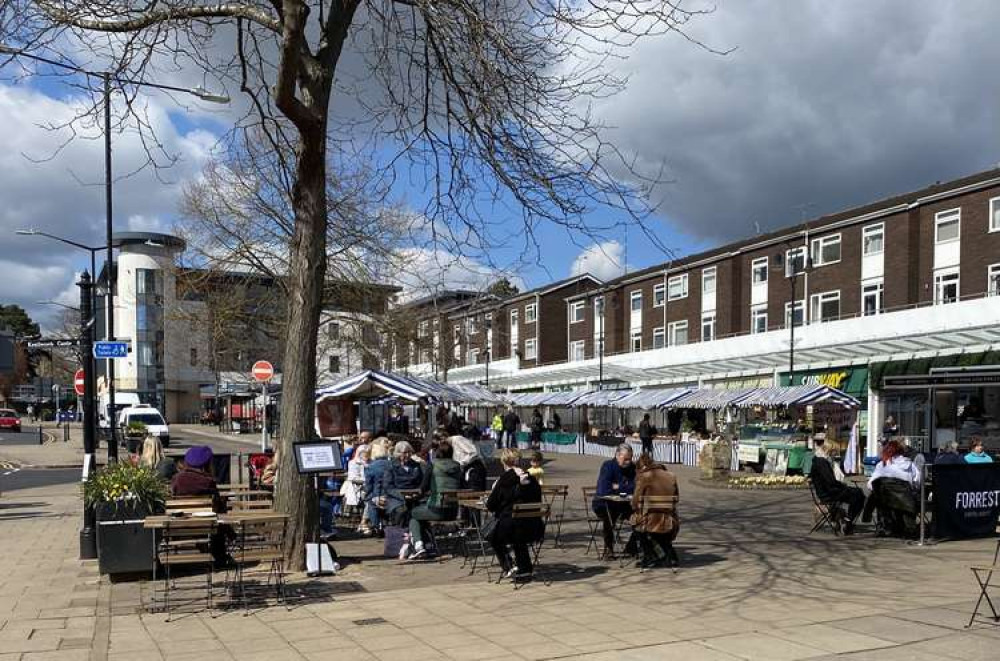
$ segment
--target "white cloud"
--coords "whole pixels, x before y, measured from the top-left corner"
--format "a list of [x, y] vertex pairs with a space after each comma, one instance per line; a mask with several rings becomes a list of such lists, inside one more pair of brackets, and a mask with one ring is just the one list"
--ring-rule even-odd
[[577, 256], [572, 265], [570, 275], [577, 275], [588, 273], [599, 279], [606, 281], [619, 277], [626, 272], [626, 266], [623, 246], [617, 241], [613, 240], [598, 244], [594, 244], [586, 248]]
[[401, 251], [394, 283], [404, 288], [400, 299], [405, 301], [449, 289], [463, 289], [477, 291], [482, 291], [502, 277], [507, 277], [513, 285], [524, 291], [525, 284], [522, 278], [485, 264], [470, 257], [455, 255], [441, 249], [409, 248]]

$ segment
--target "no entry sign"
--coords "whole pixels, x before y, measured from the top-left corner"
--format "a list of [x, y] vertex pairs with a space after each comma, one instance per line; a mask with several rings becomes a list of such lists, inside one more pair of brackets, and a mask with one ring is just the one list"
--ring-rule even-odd
[[272, 365], [270, 362], [261, 360], [254, 363], [251, 372], [253, 377], [256, 381], [264, 383], [270, 381], [275, 373]]
[[75, 372], [74, 379], [74, 387], [75, 393], [79, 396], [83, 396], [85, 393], [85, 374], [83, 369], [79, 369]]

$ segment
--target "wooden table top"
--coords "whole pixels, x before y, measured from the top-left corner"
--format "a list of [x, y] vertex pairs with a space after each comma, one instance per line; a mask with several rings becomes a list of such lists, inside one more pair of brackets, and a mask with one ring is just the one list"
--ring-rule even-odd
[[200, 520], [211, 521], [222, 524], [238, 524], [244, 522], [266, 521], [287, 519], [289, 515], [284, 513], [265, 510], [248, 510], [244, 511], [229, 512], [219, 515], [200, 517], [191, 516], [177, 517], [166, 515], [157, 515], [146, 517], [143, 522], [145, 528], [165, 528], [168, 521], [183, 521]]

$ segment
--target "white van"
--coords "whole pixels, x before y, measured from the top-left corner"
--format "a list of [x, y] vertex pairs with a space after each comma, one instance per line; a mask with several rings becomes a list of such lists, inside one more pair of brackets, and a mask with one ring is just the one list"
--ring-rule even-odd
[[164, 447], [168, 447], [170, 439], [169, 427], [162, 415], [157, 409], [147, 404], [139, 404], [125, 408], [120, 412], [118, 423], [123, 436], [130, 423], [139, 421], [145, 425], [148, 434], [158, 437]]
[[[106, 438], [109, 434], [109, 427], [108, 412], [110, 401], [109, 394], [106, 392], [100, 395], [98, 402], [98, 410], [97, 412], [98, 426]], [[120, 418], [119, 414], [124, 408], [136, 406], [140, 405], [140, 400], [138, 394], [133, 392], [119, 392], [115, 392], [115, 418]]]

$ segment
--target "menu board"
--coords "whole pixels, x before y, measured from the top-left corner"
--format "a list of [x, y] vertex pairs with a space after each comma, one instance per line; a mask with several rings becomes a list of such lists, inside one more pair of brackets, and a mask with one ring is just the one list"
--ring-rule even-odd
[[339, 442], [323, 440], [321, 441], [313, 441], [299, 442], [293, 444], [298, 472], [302, 474], [327, 472], [342, 469], [342, 464]]

